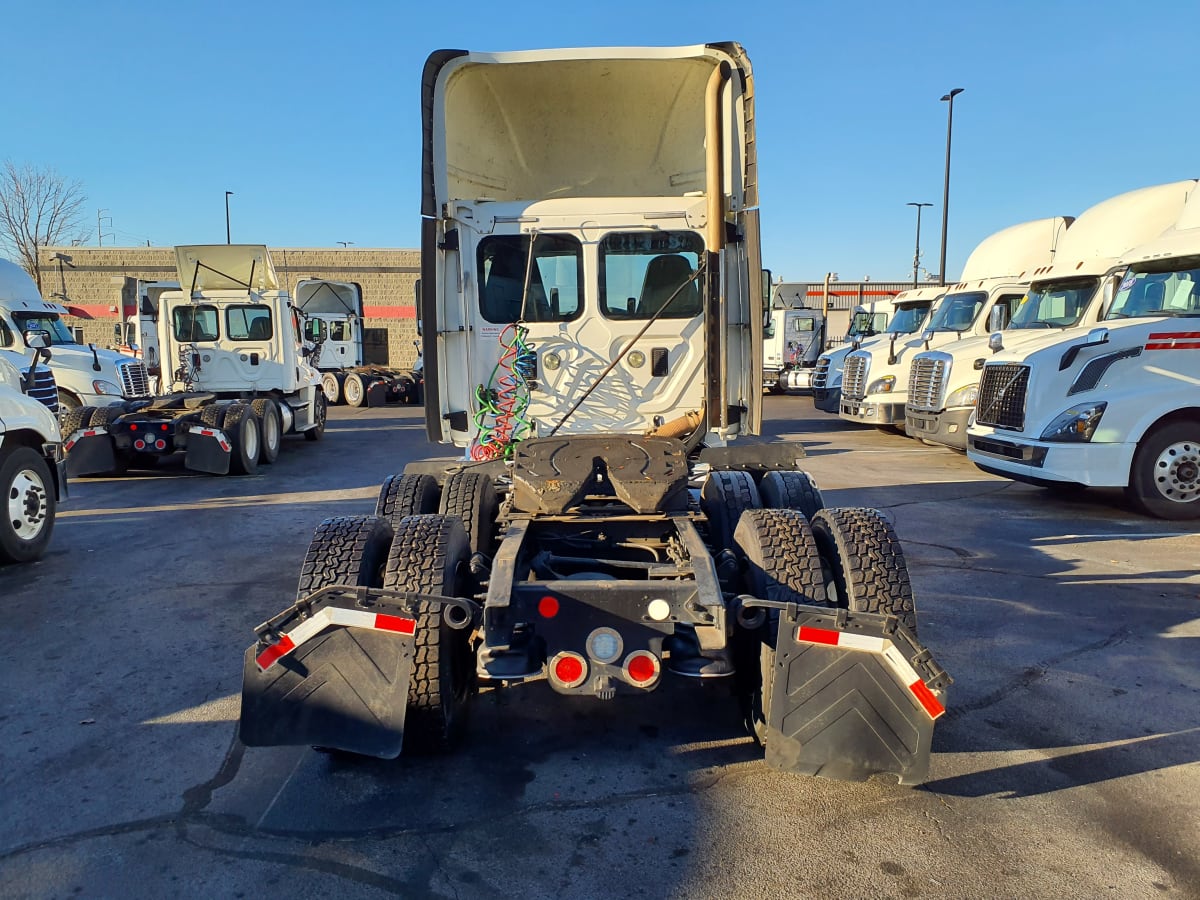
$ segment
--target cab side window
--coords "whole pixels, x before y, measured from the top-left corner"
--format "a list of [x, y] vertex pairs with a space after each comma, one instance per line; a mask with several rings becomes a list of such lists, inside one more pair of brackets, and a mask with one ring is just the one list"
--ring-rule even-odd
[[226, 311], [226, 333], [229, 340], [236, 341], [267, 341], [273, 337], [273, 327], [270, 308], [264, 304], [231, 306]]
[[207, 342], [217, 340], [219, 334], [218, 323], [218, 312], [215, 306], [204, 305], [195, 306], [178, 306], [172, 312], [172, 323], [175, 340], [182, 342]]
[[10, 347], [14, 345], [15, 341], [13, 334], [6, 321], [0, 317], [0, 347]]

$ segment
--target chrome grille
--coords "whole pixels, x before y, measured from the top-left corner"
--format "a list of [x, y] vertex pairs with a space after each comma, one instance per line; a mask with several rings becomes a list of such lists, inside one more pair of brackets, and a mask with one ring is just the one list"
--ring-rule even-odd
[[940, 412], [944, 408], [945, 392], [949, 371], [948, 361], [940, 358], [918, 355], [913, 361], [910, 372], [909, 391], [907, 406], [919, 411]]
[[979, 387], [976, 415], [977, 423], [994, 427], [1021, 430], [1024, 424], [1026, 396], [1029, 376], [1029, 366], [1013, 364], [991, 364], [985, 365]]
[[147, 397], [151, 395], [148, 371], [143, 362], [126, 362], [116, 365], [120, 376], [123, 395], [127, 398]]
[[827, 385], [827, 378], [830, 367], [830, 359], [827, 357], [822, 357], [818, 359], [812, 378], [812, 384], [814, 389], [824, 389]]
[[[59, 405], [56, 382], [52, 370], [40, 366], [35, 372], [32, 384], [26, 392], [28, 396], [46, 406], [53, 412], [58, 412]], [[28, 370], [23, 374], [28, 376]]]
[[846, 398], [861, 399], [865, 398], [870, 359], [867, 353], [855, 351], [846, 357], [843, 372], [842, 396]]

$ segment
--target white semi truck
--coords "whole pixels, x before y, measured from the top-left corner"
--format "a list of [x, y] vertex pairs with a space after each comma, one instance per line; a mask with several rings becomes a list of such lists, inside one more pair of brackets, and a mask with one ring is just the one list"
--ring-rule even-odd
[[1123, 193], [1089, 208], [1074, 221], [1061, 240], [1051, 265], [1035, 272], [1028, 292], [1018, 301], [1004, 330], [985, 337], [966, 338], [914, 356], [910, 373], [905, 422], [907, 435], [966, 451], [968, 419], [974, 410], [980, 373], [989, 355], [1004, 349], [1018, 349], [1030, 340], [1045, 341], [1047, 331], [1062, 333], [1093, 326], [1101, 314], [1102, 283], [1125, 252], [1159, 235], [1176, 221], [1196, 181], [1191, 179]]
[[56, 378], [59, 405], [65, 410], [149, 397], [152, 392], [147, 368], [140, 360], [89, 344], [80, 344], [62, 319], [69, 314], [66, 307], [43, 299], [33, 279], [19, 266], [6, 260], [0, 260], [0, 349], [19, 353], [31, 364], [34, 352], [28, 345], [29, 335], [44, 332], [50, 352], [48, 365]]
[[[34, 561], [43, 555], [51, 539], [58, 502], [66, 498], [68, 489], [59, 424], [48, 403], [29, 395], [32, 381], [11, 360], [11, 356], [0, 352], [0, 563], [20, 563]], [[35, 349], [43, 349], [44, 336], [38, 335], [31, 340]], [[46, 379], [40, 378], [37, 383], [44, 385]]]
[[[949, 679], [918, 642], [911, 590], [896, 534], [877, 510], [822, 508], [819, 492], [797, 467], [799, 444], [727, 444], [760, 429], [763, 309], [760, 275], [752, 75], [742, 47], [726, 43], [684, 47], [583, 49], [493, 53], [435, 51], [423, 70], [422, 311], [428, 435], [463, 449], [468, 460], [414, 465], [383, 483], [375, 515], [332, 517], [317, 527], [305, 561], [295, 603], [259, 627], [245, 658], [240, 735], [247, 746], [310, 744], [381, 757], [450, 747], [477, 680], [496, 686], [538, 681], [560, 694], [629, 704], [672, 677], [694, 682], [730, 679], [770, 764], [793, 771], [860, 780], [880, 771], [918, 782], [927, 771], [933, 725], [943, 710]], [[716, 702], [725, 692], [697, 690], [697, 702]]]
[[156, 280], [137, 280], [135, 286], [135, 311], [114, 325], [114, 346], [110, 349], [142, 360], [146, 366], [154, 389], [161, 387], [161, 362], [157, 330], [161, 295], [166, 292], [180, 290], [178, 281]]
[[1054, 250], [1072, 220], [1068, 217], [1053, 217], [1015, 225], [993, 234], [978, 245], [967, 260], [960, 282], [947, 287], [920, 338], [906, 341], [897, 349], [894, 343], [849, 352], [844, 364], [839, 416], [845, 420], [889, 430], [903, 430], [911, 360], [918, 351], [936, 349], [968, 337], [988, 334], [990, 311], [997, 306], [1011, 311], [1025, 294], [1034, 271], [1052, 263]]
[[1105, 298], [1102, 317], [1091, 330], [1076, 329], [1068, 336], [1053, 335], [991, 357], [983, 368], [974, 420], [968, 430], [968, 457], [984, 471], [1047, 487], [1121, 487], [1140, 510], [1163, 519], [1200, 518], [1200, 281], [1200, 190], [1193, 189], [1174, 227], [1123, 256], [1120, 264], [1128, 266], [1113, 295]]
[[780, 282], [774, 286], [771, 303], [771, 317], [764, 336], [764, 370], [763, 379], [764, 387], [776, 393], [782, 393], [789, 389], [809, 388], [811, 369], [825, 344], [826, 318], [819, 309], [809, 308], [804, 305], [806, 284]]
[[[302, 432], [307, 440], [318, 440], [325, 430], [327, 403], [317, 370], [309, 365], [304, 318], [280, 283], [266, 248], [260, 245], [199, 245], [175, 247], [179, 279], [185, 290], [163, 292], [159, 298], [158, 335], [166, 393], [136, 401], [69, 410], [62, 420], [70, 475], [118, 473], [130, 468], [153, 467], [161, 457], [182, 451], [186, 468], [216, 474], [254, 474], [260, 462], [271, 463], [277, 458], [284, 434]], [[311, 331], [318, 343], [324, 336], [324, 323], [316, 322]]]
[[[898, 359], [912, 348], [896, 347], [896, 342], [921, 330], [931, 309], [947, 289], [940, 287], [917, 288], [902, 292], [890, 301], [882, 301], [882, 310], [857, 310], [845, 345], [827, 350], [817, 359], [812, 378], [814, 404], [817, 409], [834, 414], [839, 413], [841, 404], [841, 388], [845, 359], [853, 351], [887, 345], [889, 357]], [[881, 314], [887, 317], [881, 324], [879, 320]]]

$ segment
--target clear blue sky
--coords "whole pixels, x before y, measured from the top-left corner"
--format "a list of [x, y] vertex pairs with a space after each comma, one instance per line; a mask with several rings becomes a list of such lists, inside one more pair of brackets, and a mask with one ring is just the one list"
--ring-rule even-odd
[[224, 241], [224, 192], [230, 189], [233, 240], [281, 246], [417, 247], [419, 243], [420, 71], [428, 52], [442, 47], [482, 50], [608, 45], [672, 45], [736, 39], [750, 54], [756, 81], [764, 264], [790, 281], [837, 271], [842, 280], [910, 278], [916, 214], [907, 201], [931, 201], [922, 222], [923, 265], [938, 269], [947, 105], [938, 98], [955, 86], [966, 89], [955, 101], [947, 275], [956, 275], [974, 245], [993, 231], [1028, 219], [1074, 214], [1117, 192], [1200, 175], [1200, 125], [1193, 2], [877, 2], [571, 2], [206, 2], [67, 2], [10, 4], [3, 15], [6, 81], [0, 158], [49, 166], [84, 183], [94, 245], [96, 209], [105, 209], [105, 243], [165, 245]]

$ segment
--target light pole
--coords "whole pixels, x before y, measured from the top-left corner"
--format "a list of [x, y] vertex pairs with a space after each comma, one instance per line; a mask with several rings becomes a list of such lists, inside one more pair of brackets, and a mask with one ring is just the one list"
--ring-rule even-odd
[[356, 242], [350, 241], [337, 241], [336, 243], [341, 244], [345, 250], [350, 245], [352, 245]]
[[909, 202], [905, 205], [916, 207], [917, 216], [916, 225], [916, 241], [913, 265], [913, 286], [915, 289], [918, 285], [918, 274], [920, 254], [921, 212], [923, 207], [931, 207], [932, 203], [918, 202]]
[[944, 102], [948, 102], [948, 118], [946, 148], [941, 245], [939, 272], [939, 284], [945, 286], [946, 251], [948, 220], [948, 206], [950, 175], [950, 163], [954, 97], [963, 92], [963, 88], [956, 88], [939, 98]]
[[225, 191], [225, 211], [227, 235], [227, 245], [231, 243], [230, 234], [230, 224], [229, 201], [229, 197], [234, 193], [231, 191]]

